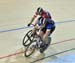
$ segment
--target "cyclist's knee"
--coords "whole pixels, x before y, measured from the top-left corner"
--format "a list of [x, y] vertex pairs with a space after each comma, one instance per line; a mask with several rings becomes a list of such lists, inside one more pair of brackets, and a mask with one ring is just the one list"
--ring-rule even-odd
[[48, 41], [48, 36], [49, 38], [48, 34], [46, 34], [43, 36], [43, 40], [47, 45]]
[[39, 31], [39, 34], [38, 34], [41, 38], [41, 40], [44, 34], [42, 31]]

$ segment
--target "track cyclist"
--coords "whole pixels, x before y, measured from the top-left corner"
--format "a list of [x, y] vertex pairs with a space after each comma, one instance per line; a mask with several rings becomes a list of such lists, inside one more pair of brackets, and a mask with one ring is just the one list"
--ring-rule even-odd
[[33, 35], [35, 34], [35, 30], [38, 29], [39, 29], [39, 34], [38, 34], [41, 38], [43, 41], [43, 43], [39, 46], [43, 49], [39, 52], [43, 53], [46, 49], [48, 45], [48, 39], [51, 34], [52, 34], [55, 29], [55, 23], [52, 19], [52, 18], [51, 14], [47, 11], [46, 12], [43, 8], [39, 7], [38, 7], [34, 15], [31, 20], [28, 24], [28, 26], [30, 26], [37, 16], [41, 16], [39, 17], [38, 18], [35, 23], [35, 25], [32, 31]]

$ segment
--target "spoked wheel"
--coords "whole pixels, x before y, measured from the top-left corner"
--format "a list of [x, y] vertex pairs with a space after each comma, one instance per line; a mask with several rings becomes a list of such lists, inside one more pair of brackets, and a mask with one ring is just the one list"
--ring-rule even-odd
[[30, 32], [29, 30], [25, 36], [24, 36], [23, 40], [23, 44], [24, 46], [28, 46], [32, 41], [34, 38], [32, 35], [32, 30], [30, 30]]
[[33, 54], [35, 50], [36, 42], [33, 42], [28, 46], [27, 47], [25, 50], [25, 54], [24, 52], [26, 58], [27, 57], [28, 57]]

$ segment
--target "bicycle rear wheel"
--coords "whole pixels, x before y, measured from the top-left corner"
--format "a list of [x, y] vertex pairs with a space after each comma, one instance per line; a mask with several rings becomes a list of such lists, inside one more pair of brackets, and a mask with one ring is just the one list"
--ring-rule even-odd
[[23, 46], [27, 46], [31, 43], [34, 38], [35, 37], [31, 36], [32, 34], [32, 30], [31, 30], [27, 32], [23, 39]]
[[27, 47], [25, 50], [25, 54], [24, 52], [25, 57], [28, 57], [33, 54], [35, 50], [36, 42], [33, 42], [28, 46]]

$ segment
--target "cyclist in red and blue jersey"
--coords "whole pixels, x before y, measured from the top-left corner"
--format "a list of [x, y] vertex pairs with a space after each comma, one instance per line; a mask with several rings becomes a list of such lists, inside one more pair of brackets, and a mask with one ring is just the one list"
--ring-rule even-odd
[[[29, 24], [27, 25], [30, 26], [31, 25], [35, 18], [39, 15], [40, 16], [37, 20], [35, 24], [35, 27], [33, 29], [33, 34], [35, 34], [35, 30], [39, 28], [40, 28], [39, 35], [43, 40], [44, 43], [40, 45], [42, 46], [48, 45], [47, 40], [48, 42], [48, 38], [52, 33], [55, 29], [55, 22], [53, 21], [50, 13], [44, 10], [40, 7], [38, 7], [36, 12], [35, 13], [35, 14], [32, 18]], [[41, 51], [42, 52], [45, 50]], [[44, 44], [45, 45], [43, 45], [43, 44]]]

